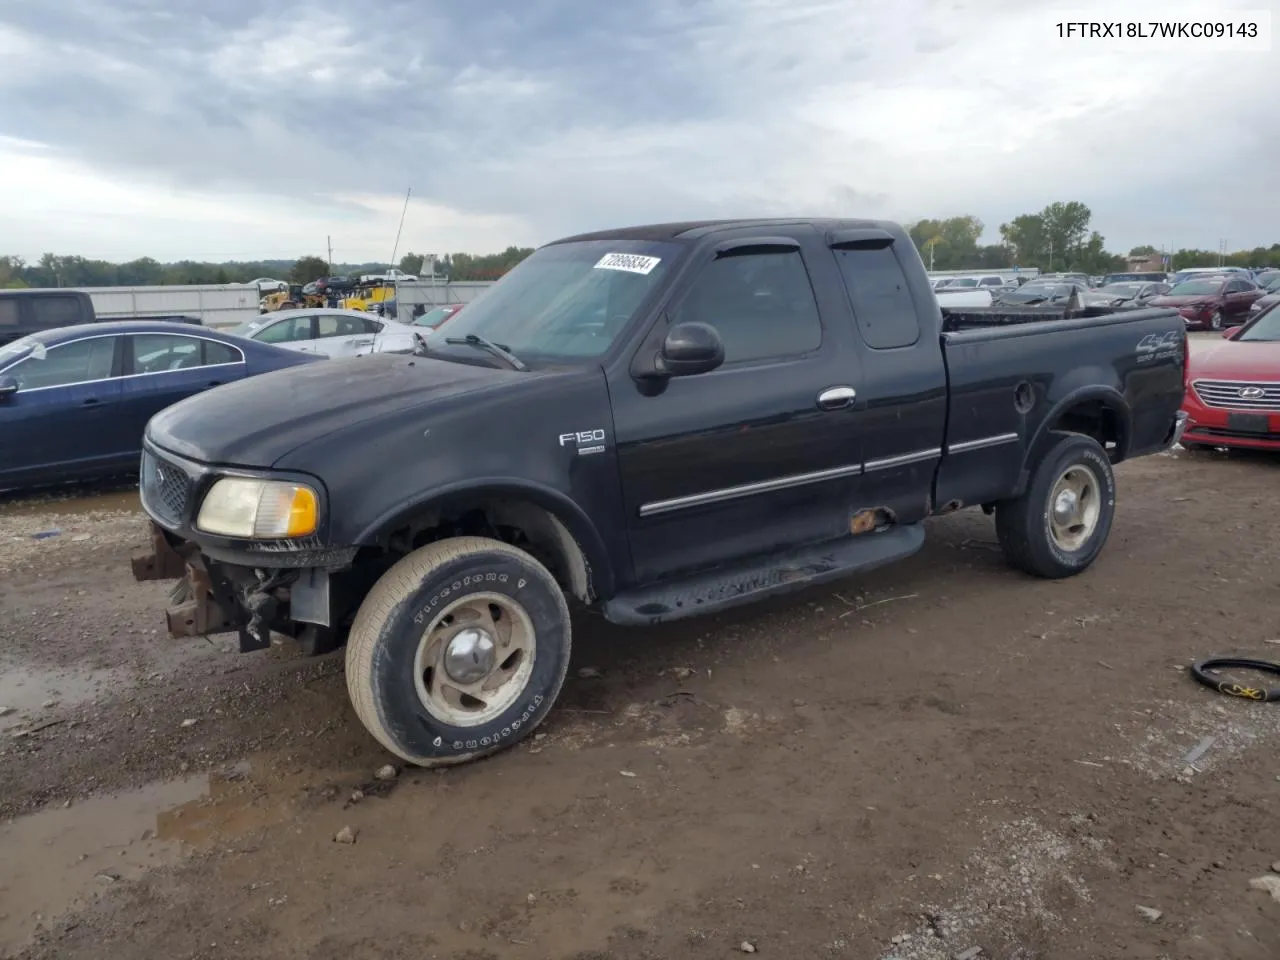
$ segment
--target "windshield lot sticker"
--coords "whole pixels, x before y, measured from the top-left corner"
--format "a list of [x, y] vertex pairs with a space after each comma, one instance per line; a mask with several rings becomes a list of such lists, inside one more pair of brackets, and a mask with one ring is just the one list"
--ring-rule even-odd
[[621, 253], [608, 253], [595, 265], [596, 269], [618, 270], [647, 276], [660, 262], [660, 258], [642, 255]]

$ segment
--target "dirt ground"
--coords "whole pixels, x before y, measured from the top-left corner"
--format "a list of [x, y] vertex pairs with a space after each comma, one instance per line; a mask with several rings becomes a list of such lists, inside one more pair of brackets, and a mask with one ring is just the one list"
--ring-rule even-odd
[[174, 642], [161, 629], [166, 584], [134, 584], [127, 561], [146, 529], [129, 490], [77, 501], [0, 504], [0, 713], [0, 882], [0, 951], [28, 958], [413, 958], [417, 960], [712, 958], [753, 951], [766, 956], [946, 960], [979, 946], [987, 958], [1275, 959], [1280, 953], [1280, 902], [1249, 884], [1280, 862], [1280, 706], [1226, 698], [1192, 682], [1185, 665], [1210, 654], [1280, 655], [1276, 607], [1280, 574], [1280, 459], [1178, 451], [1122, 465], [1112, 540], [1094, 569], [1067, 582], [1036, 582], [1004, 566], [989, 519], [972, 511], [931, 522], [926, 550], [903, 565], [732, 614], [647, 630], [622, 630], [588, 615], [575, 624], [575, 663], [561, 700], [538, 736], [495, 758], [442, 773], [403, 769], [390, 781], [373, 776], [390, 759], [359, 726], [345, 696], [341, 655], [306, 661], [287, 645], [247, 656], [232, 651], [233, 637]]

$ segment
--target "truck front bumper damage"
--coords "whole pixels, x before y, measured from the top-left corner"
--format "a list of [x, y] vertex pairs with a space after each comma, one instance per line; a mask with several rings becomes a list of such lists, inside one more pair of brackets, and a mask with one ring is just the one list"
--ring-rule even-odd
[[[258, 568], [222, 563], [208, 559], [195, 544], [184, 541], [175, 546], [163, 530], [153, 523], [149, 550], [132, 558], [132, 571], [137, 581], [176, 579], [165, 614], [168, 633], [174, 639], [237, 631], [241, 653], [269, 647], [272, 629], [292, 636], [303, 622], [329, 625], [329, 576], [324, 568], [294, 569]], [[282, 620], [281, 613], [290, 614]]]

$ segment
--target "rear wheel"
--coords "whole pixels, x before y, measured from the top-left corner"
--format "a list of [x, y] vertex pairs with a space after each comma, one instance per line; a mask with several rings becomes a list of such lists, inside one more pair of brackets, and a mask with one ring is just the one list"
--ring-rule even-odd
[[346, 673], [349, 694], [362, 724], [389, 750], [410, 763], [425, 766], [459, 763], [509, 747], [530, 733], [546, 716], [566, 677], [571, 647], [570, 617], [564, 595], [548, 570], [529, 554], [497, 540], [462, 536], [427, 545], [401, 560], [378, 580], [358, 611], [347, 646]]
[[1103, 447], [1093, 438], [1077, 434], [1062, 434], [1035, 467], [1026, 491], [1021, 497], [997, 504], [996, 521], [997, 537], [1009, 562], [1022, 571], [1040, 577], [1055, 579], [1076, 575], [1091, 566], [1108, 539], [1114, 513], [1115, 485], [1112, 465]]

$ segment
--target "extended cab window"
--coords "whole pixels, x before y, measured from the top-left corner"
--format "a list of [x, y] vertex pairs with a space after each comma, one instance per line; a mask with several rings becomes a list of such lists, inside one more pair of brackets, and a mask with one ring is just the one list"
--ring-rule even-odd
[[17, 299], [0, 299], [0, 327], [7, 326], [17, 326], [20, 322], [20, 306]]
[[60, 296], [38, 296], [31, 299], [31, 305], [35, 325], [41, 328], [52, 328], [79, 324], [83, 319], [80, 301], [76, 297]]
[[5, 372], [18, 382], [20, 390], [26, 390], [69, 385], [111, 378], [117, 337], [96, 337], [46, 349], [32, 354]]
[[917, 342], [920, 334], [919, 321], [915, 304], [907, 288], [906, 277], [891, 245], [842, 247], [833, 250], [848, 292], [857, 325], [866, 344], [873, 349], [887, 349], [909, 346]]
[[821, 326], [813, 290], [799, 251], [790, 250], [781, 252], [748, 252], [717, 258], [704, 269], [685, 298], [671, 314], [671, 323], [702, 322], [716, 328], [724, 343], [726, 363], [794, 356], [812, 351], [821, 344]]

